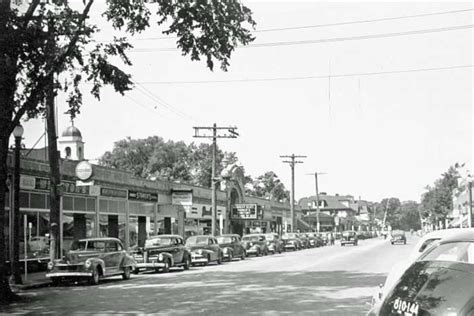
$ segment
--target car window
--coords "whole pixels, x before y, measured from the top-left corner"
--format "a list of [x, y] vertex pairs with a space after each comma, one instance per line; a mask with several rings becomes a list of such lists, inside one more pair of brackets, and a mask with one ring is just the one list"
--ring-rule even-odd
[[107, 241], [105, 245], [106, 249], [105, 247], [106, 252], [114, 252], [118, 250], [117, 245], [118, 244], [114, 241]]
[[105, 242], [103, 241], [88, 241], [87, 246], [87, 250], [90, 251], [104, 251], [105, 249]]
[[242, 239], [242, 240], [247, 241], [259, 241], [259, 236], [244, 236]]
[[424, 256], [420, 258], [420, 261], [448, 261], [461, 262], [470, 264], [474, 264], [474, 242], [469, 242], [452, 242], [440, 245], [435, 248]]
[[186, 245], [207, 245], [208, 243], [208, 239], [207, 237], [193, 236], [191, 237], [189, 237], [186, 242]]
[[86, 248], [86, 241], [74, 241], [71, 246], [70, 250], [75, 251], [84, 251]]
[[173, 243], [172, 238], [168, 237], [152, 237], [154, 238], [147, 239], [145, 242], [145, 247], [156, 246], [163, 246], [170, 245]]
[[219, 236], [221, 237], [217, 237], [217, 242], [220, 244], [230, 243], [234, 241], [235, 241], [235, 237], [223, 236]]

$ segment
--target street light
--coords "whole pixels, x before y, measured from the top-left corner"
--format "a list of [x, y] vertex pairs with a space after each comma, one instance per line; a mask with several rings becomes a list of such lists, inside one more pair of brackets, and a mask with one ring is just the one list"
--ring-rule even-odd
[[20, 269], [19, 256], [19, 242], [20, 220], [19, 194], [20, 188], [20, 156], [21, 142], [24, 130], [22, 125], [18, 124], [13, 131], [13, 135], [15, 139], [14, 156], [14, 164], [13, 187], [13, 217], [12, 215], [13, 222], [11, 223], [12, 227], [13, 251], [13, 257], [11, 263], [11, 270], [13, 275], [14, 283], [17, 284], [22, 284]]

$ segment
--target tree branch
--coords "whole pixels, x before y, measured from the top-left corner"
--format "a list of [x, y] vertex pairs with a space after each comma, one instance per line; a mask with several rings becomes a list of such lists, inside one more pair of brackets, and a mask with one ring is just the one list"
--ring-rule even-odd
[[24, 16], [24, 19], [23, 28], [26, 28], [28, 24], [31, 20], [36, 9], [40, 2], [40, 0], [32, 0], [32, 1], [27, 11]]

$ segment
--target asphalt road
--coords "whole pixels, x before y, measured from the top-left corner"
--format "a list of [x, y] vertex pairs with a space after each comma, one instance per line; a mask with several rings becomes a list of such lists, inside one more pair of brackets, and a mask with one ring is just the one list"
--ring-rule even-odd
[[377, 285], [384, 281], [386, 275], [393, 265], [407, 256], [416, 242], [416, 237], [408, 236], [408, 244], [391, 246], [389, 242], [380, 238], [360, 241], [359, 246], [349, 246], [342, 247], [338, 245], [255, 258], [251, 257], [243, 261], [236, 260], [231, 263], [192, 268], [188, 271], [176, 270], [166, 274], [158, 273], [146, 273], [132, 276], [132, 280], [124, 281], [119, 277], [104, 280], [97, 286], [74, 284], [30, 290], [23, 293], [23, 301], [0, 309], [0, 313], [63, 314], [131, 314], [151, 313], [167, 315], [261, 315], [300, 314], [317, 315], [363, 315], [369, 310], [371, 297]]

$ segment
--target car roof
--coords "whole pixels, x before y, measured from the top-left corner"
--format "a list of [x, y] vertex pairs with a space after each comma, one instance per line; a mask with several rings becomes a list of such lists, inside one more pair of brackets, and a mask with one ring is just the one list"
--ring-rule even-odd
[[116, 241], [121, 243], [121, 240], [117, 238], [107, 237], [97, 237], [93, 238], [89, 238], [79, 239], [80, 242], [87, 241]]
[[157, 235], [149, 236], [148, 239], [158, 238], [160, 237], [177, 238], [183, 238], [183, 237], [179, 235], [169, 234], [163, 234], [161, 235]]
[[236, 234], [224, 234], [220, 235], [220, 237], [240, 237], [240, 235]]
[[190, 236], [189, 238], [198, 237], [213, 238], [215, 238], [215, 236], [209, 235], [192, 235], [194, 236]]
[[468, 229], [470, 230], [465, 230], [453, 233], [453, 234], [448, 237], [441, 239], [443, 240], [439, 243], [445, 243], [459, 241], [474, 241], [474, 229]]

